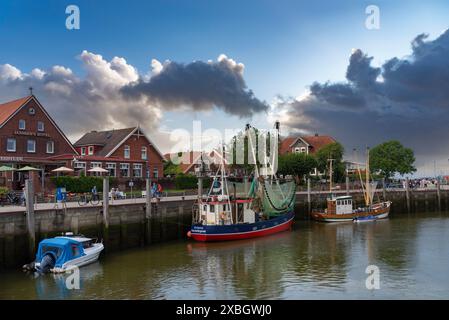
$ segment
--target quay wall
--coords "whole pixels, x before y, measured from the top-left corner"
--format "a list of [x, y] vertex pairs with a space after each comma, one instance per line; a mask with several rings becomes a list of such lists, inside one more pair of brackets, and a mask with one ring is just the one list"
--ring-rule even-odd
[[[69, 231], [104, 240], [105, 248], [105, 253], [178, 239], [185, 239], [190, 226], [193, 200], [178, 200], [174, 201], [164, 201], [152, 204], [151, 217], [146, 220], [145, 203], [138, 203], [122, 205], [116, 204], [109, 206], [109, 227], [105, 228], [103, 220], [103, 206], [89, 206], [60, 209], [36, 210], [35, 215], [35, 231], [36, 245], [44, 238], [51, 237]], [[34, 258], [28, 250], [29, 246], [25, 208], [23, 212], [0, 213], [0, 269], [17, 268], [26, 263], [31, 262]], [[449, 190], [440, 190], [439, 195], [436, 190], [429, 191], [414, 191], [409, 193], [408, 201], [405, 191], [385, 192], [385, 199], [392, 201], [391, 215], [419, 212], [449, 211]], [[310, 195], [310, 205], [307, 201], [308, 197], [307, 193], [301, 193], [296, 195], [296, 219], [309, 219], [308, 210], [321, 208], [325, 207], [327, 193], [311, 193]], [[360, 192], [352, 194], [356, 206], [363, 204], [363, 196]], [[383, 199], [382, 190], [378, 198]]]

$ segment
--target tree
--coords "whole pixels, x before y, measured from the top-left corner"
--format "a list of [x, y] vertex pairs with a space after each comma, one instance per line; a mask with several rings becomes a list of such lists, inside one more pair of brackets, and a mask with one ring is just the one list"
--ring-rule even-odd
[[320, 149], [315, 153], [315, 156], [317, 164], [317, 170], [320, 172], [328, 172], [329, 166], [329, 159], [333, 159], [333, 181], [342, 181], [344, 177], [345, 167], [343, 161], [344, 147], [340, 143], [336, 142], [327, 145]]
[[414, 166], [415, 159], [413, 150], [405, 147], [398, 141], [392, 140], [378, 145], [369, 151], [370, 159], [370, 168], [372, 172], [377, 172], [387, 179], [391, 178], [396, 173], [402, 175], [414, 172], [417, 170]]
[[289, 175], [293, 175], [298, 183], [316, 167], [317, 163], [316, 159], [312, 156], [305, 153], [291, 153], [279, 156], [278, 161], [278, 174]]

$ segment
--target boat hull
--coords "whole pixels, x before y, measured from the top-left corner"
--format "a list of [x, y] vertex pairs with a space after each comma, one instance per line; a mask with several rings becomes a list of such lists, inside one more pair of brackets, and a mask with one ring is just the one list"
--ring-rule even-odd
[[361, 218], [372, 217], [371, 221], [381, 219], [387, 218], [389, 214], [391, 204], [392, 203], [388, 201], [380, 204], [380, 206], [376, 207], [369, 211], [364, 212], [360, 212], [349, 214], [329, 214], [322, 212], [312, 212], [311, 216], [314, 220], [322, 222], [344, 222], [353, 221], [354, 219]]
[[265, 236], [288, 230], [290, 229], [294, 219], [294, 212], [292, 211], [272, 219], [249, 224], [220, 225], [206, 226], [197, 224], [193, 225], [189, 234], [194, 240], [203, 242], [210, 241], [223, 241], [247, 239], [252, 238]]

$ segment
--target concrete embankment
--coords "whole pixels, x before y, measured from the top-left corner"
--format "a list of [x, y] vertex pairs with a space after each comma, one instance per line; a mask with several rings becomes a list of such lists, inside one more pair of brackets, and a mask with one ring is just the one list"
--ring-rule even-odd
[[[40, 240], [69, 231], [103, 239], [105, 243], [105, 253], [128, 248], [142, 246], [170, 240], [185, 238], [191, 222], [192, 207], [195, 196], [174, 198], [152, 203], [150, 214], [146, 209], [145, 199], [139, 199], [128, 201], [118, 201], [109, 204], [107, 211], [107, 227], [105, 223], [104, 207], [100, 205], [96, 206], [89, 205], [81, 207], [75, 203], [69, 204], [64, 208], [55, 208], [53, 204], [41, 205], [35, 205], [34, 216], [34, 250], [30, 250], [30, 228], [25, 207], [13, 209], [16, 211], [9, 211], [5, 208], [0, 209], [0, 269], [11, 268], [17, 268], [33, 259], [33, 253]], [[447, 211], [449, 207], [449, 190], [413, 191], [378, 192], [379, 198], [393, 201], [391, 215], [418, 212]], [[308, 209], [322, 208], [325, 204], [327, 193], [308, 192], [301, 192], [296, 195], [296, 205], [297, 219], [308, 219]], [[355, 206], [362, 205], [364, 196], [360, 193], [354, 192]]]

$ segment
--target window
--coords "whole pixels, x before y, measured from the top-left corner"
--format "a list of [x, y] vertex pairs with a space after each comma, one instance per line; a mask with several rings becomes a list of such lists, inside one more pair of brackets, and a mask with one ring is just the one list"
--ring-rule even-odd
[[39, 132], [43, 132], [45, 130], [44, 126], [44, 122], [40, 121], [38, 121], [37, 128]]
[[25, 120], [21, 119], [19, 121], [19, 130], [25, 130], [26, 128], [26, 124]]
[[210, 212], [215, 212], [215, 205], [210, 205]]
[[86, 163], [84, 162], [76, 162], [78, 161], [74, 162], [74, 168], [77, 169], [84, 169], [86, 167]]
[[54, 152], [54, 141], [47, 141], [46, 146], [46, 153], [53, 154]]
[[158, 168], [155, 167], [153, 170], [153, 176], [154, 178], [158, 178]]
[[100, 162], [91, 162], [90, 165], [91, 169], [94, 168], [98, 167], [102, 167], [102, 163]]
[[81, 147], [81, 155], [86, 155], [86, 147]]
[[133, 168], [134, 168], [133, 172], [133, 176], [136, 177], [141, 177], [142, 175], [142, 165], [140, 164], [134, 164]]
[[296, 147], [295, 149], [295, 153], [299, 153], [300, 152], [300, 148]]
[[129, 177], [129, 164], [127, 163], [121, 163], [120, 166], [120, 175], [123, 177]]
[[306, 148], [305, 147], [301, 147], [300, 150], [301, 153], [305, 153], [306, 152]]
[[93, 146], [89, 146], [88, 149], [88, 155], [93, 155], [94, 151], [94, 147]]
[[34, 140], [27, 140], [27, 152], [30, 153], [35, 153], [36, 151], [36, 141]]
[[130, 157], [130, 146], [126, 145], [124, 147], [124, 157], [125, 159], [129, 159]]
[[147, 160], [147, 149], [144, 145], [141, 149], [141, 159], [143, 160]]
[[114, 163], [107, 163], [106, 166], [106, 168], [109, 172], [109, 176], [114, 177], [116, 176], [116, 164]]
[[16, 139], [12, 138], [8, 138], [7, 141], [7, 151], [10, 152], [16, 152]]
[[31, 115], [35, 115], [35, 109], [32, 107], [28, 109], [28, 113]]

